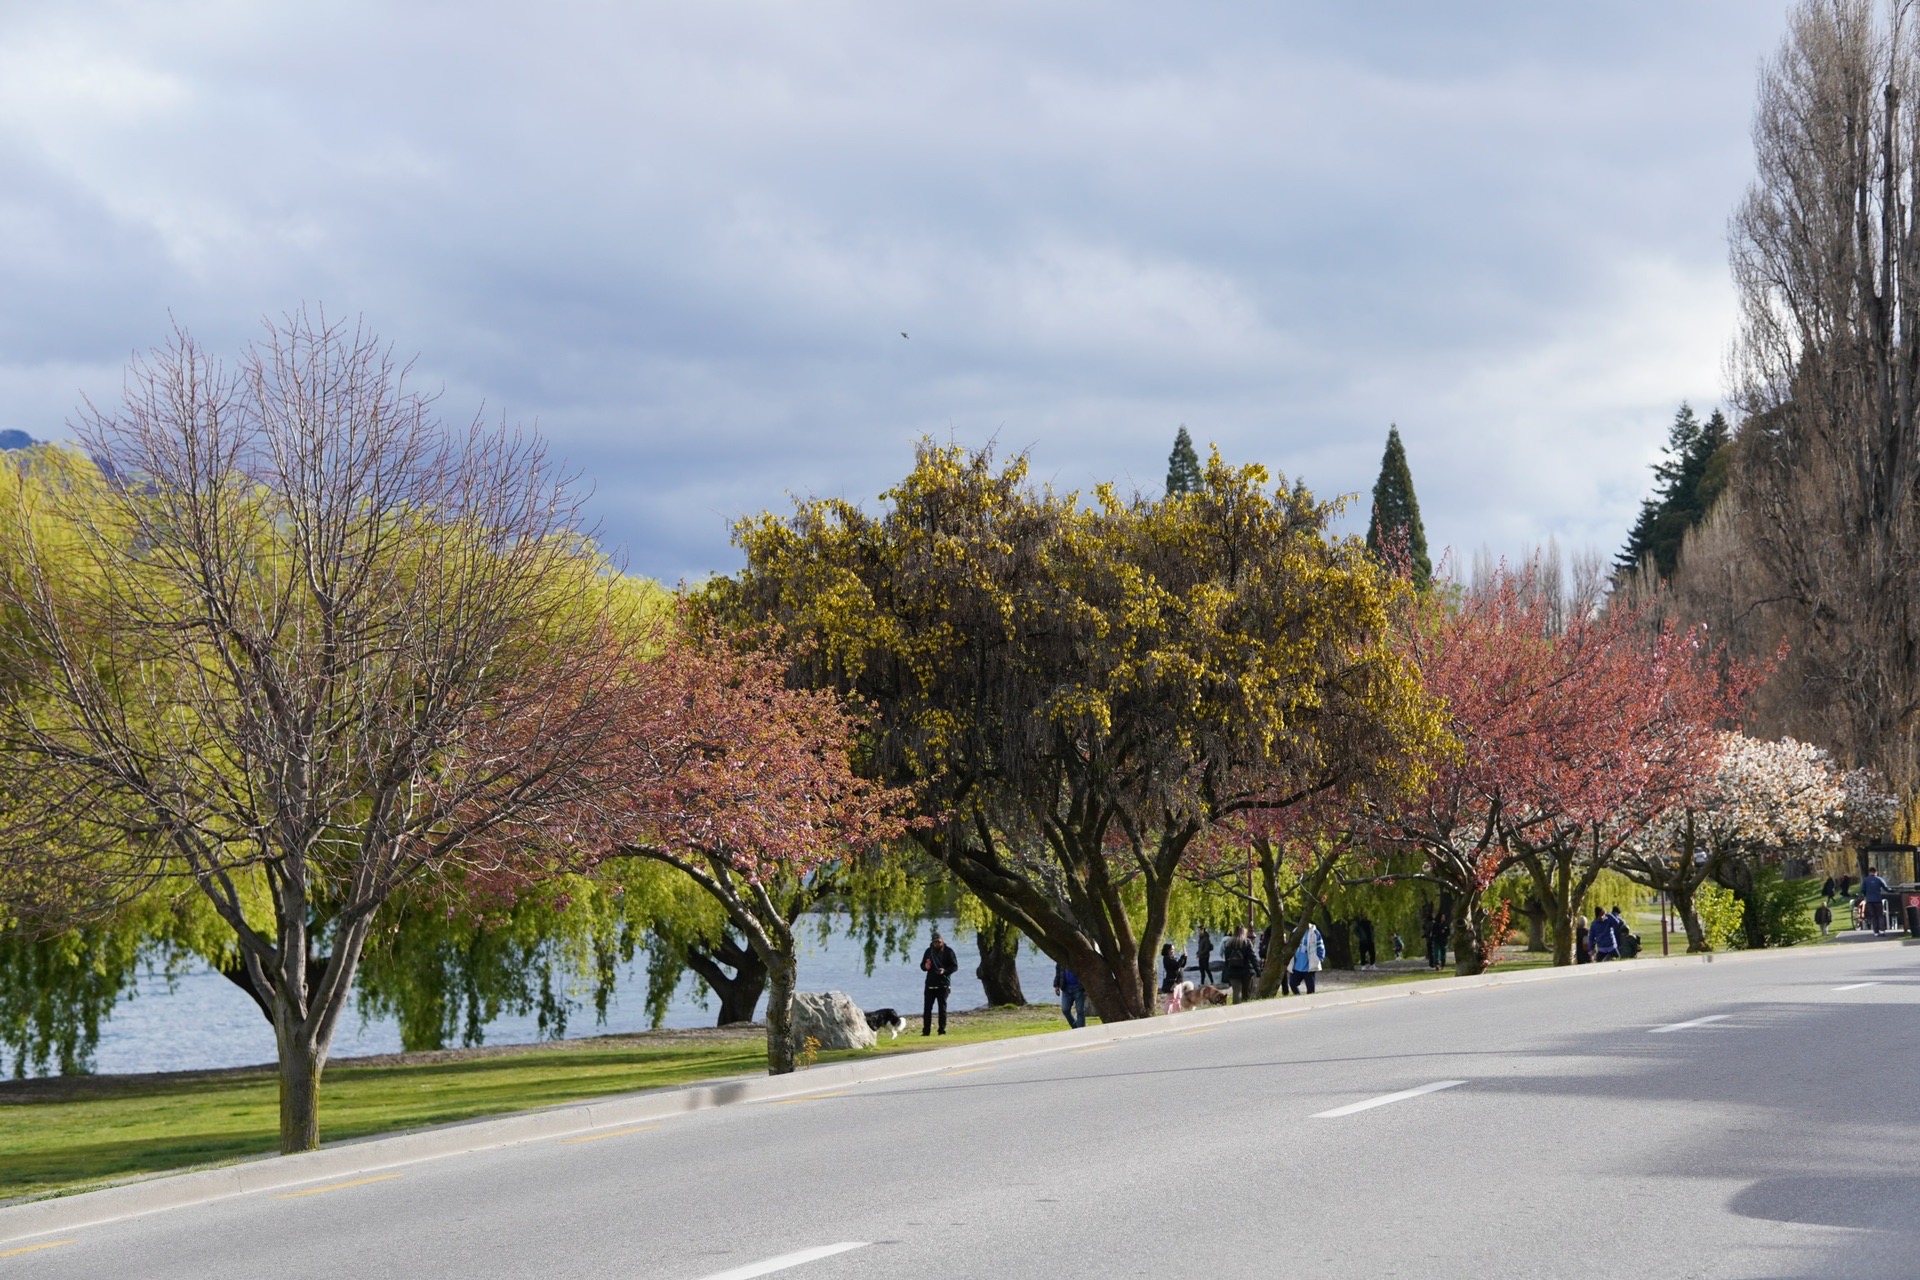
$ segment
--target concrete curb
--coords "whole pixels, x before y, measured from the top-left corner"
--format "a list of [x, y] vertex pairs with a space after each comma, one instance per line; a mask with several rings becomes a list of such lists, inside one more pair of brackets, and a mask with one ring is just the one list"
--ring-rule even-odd
[[417, 1162], [669, 1118], [710, 1108], [787, 1099], [838, 1089], [1211, 1026], [1393, 1000], [1544, 981], [1617, 977], [1677, 966], [1808, 956], [1809, 948], [1653, 958], [1611, 964], [1574, 966], [1380, 985], [1196, 1011], [1190, 1013], [828, 1065], [781, 1077], [743, 1076], [349, 1141], [299, 1155], [263, 1157], [217, 1168], [156, 1177], [93, 1191], [0, 1207], [0, 1245], [230, 1197], [376, 1173]]

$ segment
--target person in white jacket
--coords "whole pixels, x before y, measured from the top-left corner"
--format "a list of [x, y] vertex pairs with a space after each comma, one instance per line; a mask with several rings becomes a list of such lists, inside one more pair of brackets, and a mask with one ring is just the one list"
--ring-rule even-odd
[[1324, 940], [1316, 925], [1309, 923], [1300, 943], [1295, 952], [1289, 976], [1289, 989], [1294, 994], [1299, 994], [1303, 985], [1307, 994], [1315, 993], [1316, 974], [1323, 967], [1325, 956]]

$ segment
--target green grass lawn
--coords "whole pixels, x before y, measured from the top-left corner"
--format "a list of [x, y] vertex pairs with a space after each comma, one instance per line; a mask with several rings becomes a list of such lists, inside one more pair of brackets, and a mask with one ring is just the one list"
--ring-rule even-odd
[[[276, 1079], [267, 1070], [164, 1076], [81, 1077], [0, 1084], [0, 1200], [79, 1188], [117, 1179], [228, 1161], [273, 1152], [278, 1132]], [[689, 1036], [623, 1036], [473, 1055], [425, 1055], [443, 1060], [330, 1068], [322, 1085], [321, 1126], [323, 1139], [338, 1140], [764, 1070], [764, 1033], [728, 1031]], [[1057, 1008], [1030, 1006], [957, 1015], [946, 1037], [921, 1038], [916, 1018], [911, 1031], [873, 1051], [822, 1054], [822, 1062], [900, 1053], [1064, 1029]]]

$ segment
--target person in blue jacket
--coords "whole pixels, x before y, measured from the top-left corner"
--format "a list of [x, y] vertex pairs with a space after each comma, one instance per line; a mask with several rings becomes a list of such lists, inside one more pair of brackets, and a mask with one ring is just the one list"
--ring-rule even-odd
[[1074, 972], [1058, 962], [1055, 969], [1054, 986], [1055, 993], [1060, 997], [1062, 1011], [1071, 1028], [1085, 1027], [1086, 1021], [1087, 996], [1084, 987]]
[[1887, 927], [1887, 916], [1885, 902], [1888, 889], [1887, 882], [1879, 875], [1877, 868], [1869, 867], [1866, 876], [1860, 881], [1860, 890], [1865, 903], [1867, 920], [1875, 936], [1883, 935]]
[[1316, 974], [1323, 966], [1325, 958], [1324, 939], [1316, 926], [1309, 922], [1301, 942], [1295, 951], [1288, 979], [1290, 992], [1299, 994], [1303, 985], [1307, 994], [1315, 993]]
[[1616, 919], [1604, 911], [1597, 911], [1589, 929], [1589, 943], [1596, 963], [1620, 959], [1620, 925]]

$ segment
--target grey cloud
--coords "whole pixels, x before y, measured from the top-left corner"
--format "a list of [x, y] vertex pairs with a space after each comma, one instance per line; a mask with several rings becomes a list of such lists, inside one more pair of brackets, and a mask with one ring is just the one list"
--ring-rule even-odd
[[1746, 177], [1745, 123], [1755, 63], [1779, 35], [1775, 4], [1013, 5], [510, 5], [479, 0], [456, 5], [84, 5], [0, 19], [0, 350], [0, 424], [48, 435], [79, 393], [112, 394], [127, 350], [162, 338], [169, 310], [216, 345], [244, 342], [261, 316], [311, 299], [366, 318], [420, 361], [456, 418], [480, 406], [540, 425], [595, 484], [603, 530], [638, 569], [671, 579], [729, 566], [728, 521], [799, 491], [870, 498], [900, 474], [920, 433], [1033, 449], [1037, 472], [1071, 486], [1111, 477], [1157, 487], [1175, 425], [1334, 493], [1369, 486], [1388, 420], [1402, 424], [1435, 543], [1618, 542], [1675, 402], [1713, 403], [1730, 319], [1720, 229]]

